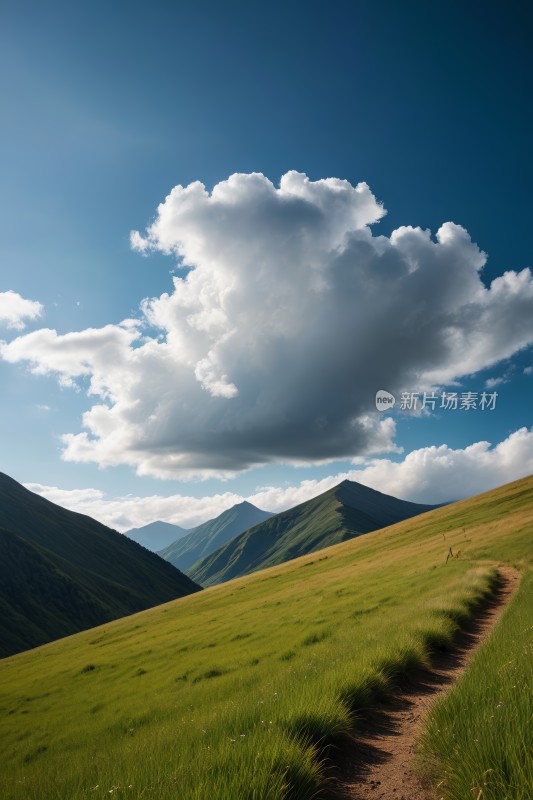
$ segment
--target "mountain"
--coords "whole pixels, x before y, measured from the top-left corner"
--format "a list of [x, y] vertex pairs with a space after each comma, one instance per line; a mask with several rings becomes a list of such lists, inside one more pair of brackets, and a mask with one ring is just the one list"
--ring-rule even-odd
[[128, 530], [124, 535], [146, 548], [154, 552], [158, 552], [169, 545], [190, 532], [188, 529], [159, 520], [141, 527]]
[[0, 473], [0, 657], [5, 656], [197, 591], [201, 588], [160, 557], [115, 531], [86, 516], [69, 511], [31, 492], [6, 475]]
[[160, 551], [160, 555], [181, 570], [187, 571], [199, 560], [206, 557], [225, 544], [249, 528], [267, 520], [273, 516], [270, 512], [266, 512], [245, 501], [232, 507], [215, 518], [200, 525], [171, 545]]
[[352, 481], [345, 480], [337, 486], [326, 492], [289, 510], [280, 513], [248, 530], [194, 565], [188, 572], [192, 579], [204, 586], [220, 583], [297, 557], [395, 523], [433, 509], [435, 506], [421, 505], [397, 499]]

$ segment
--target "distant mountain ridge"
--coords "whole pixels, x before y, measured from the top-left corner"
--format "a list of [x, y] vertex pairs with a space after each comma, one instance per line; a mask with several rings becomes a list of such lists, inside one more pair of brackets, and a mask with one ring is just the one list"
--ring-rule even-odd
[[387, 526], [438, 507], [412, 503], [398, 499], [352, 481], [345, 480], [335, 487], [320, 495], [251, 528], [194, 565], [188, 572], [189, 576], [202, 585], [207, 586], [219, 583], [262, 569]]
[[0, 657], [5, 656], [200, 590], [199, 586], [162, 559], [121, 534], [84, 515], [69, 511], [30, 491], [8, 476], [0, 473]]
[[206, 557], [248, 529], [271, 518], [274, 514], [259, 509], [247, 501], [243, 501], [222, 513], [217, 517], [198, 526], [167, 547], [161, 550], [159, 554], [179, 569], [187, 573], [196, 562]]
[[141, 527], [133, 528], [124, 532], [124, 534], [134, 541], [153, 552], [158, 552], [177, 540], [191, 531], [182, 527], [159, 520], [158, 520]]

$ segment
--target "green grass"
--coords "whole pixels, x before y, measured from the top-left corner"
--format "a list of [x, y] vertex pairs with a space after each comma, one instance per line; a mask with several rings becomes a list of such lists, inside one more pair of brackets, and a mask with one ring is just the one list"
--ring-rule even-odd
[[[491, 588], [497, 563], [507, 562], [524, 569], [533, 526], [532, 477], [487, 494], [273, 568], [0, 661], [0, 745], [3, 761], [0, 779], [1, 800], [72, 800], [119, 797], [171, 800], [309, 800], [319, 796], [325, 782], [321, 763], [324, 745], [350, 731], [360, 711], [391, 690], [397, 680], [418, 665], [427, 663], [431, 648], [452, 638], [459, 623]], [[504, 616], [500, 628], [509, 647], [514, 635]], [[445, 563], [449, 546], [463, 555]], [[485, 682], [499, 681], [498, 675], [485, 675]]]
[[529, 800], [533, 784], [533, 623], [531, 599], [533, 595], [533, 573], [530, 569], [523, 578], [518, 594], [514, 597], [505, 616], [483, 648], [477, 653], [469, 669], [455, 687], [433, 708], [428, 720], [421, 748], [425, 763], [433, 767], [433, 772], [441, 781], [440, 794], [450, 800]]

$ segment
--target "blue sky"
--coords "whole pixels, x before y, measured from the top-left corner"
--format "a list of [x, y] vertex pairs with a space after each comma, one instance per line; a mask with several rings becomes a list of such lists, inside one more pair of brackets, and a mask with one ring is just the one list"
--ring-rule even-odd
[[[388, 2], [313, 3], [188, 2], [174, 3], [4, 3], [0, 27], [2, 111], [0, 254], [1, 292], [13, 291], [44, 306], [44, 314], [20, 331], [5, 326], [0, 333], [5, 342], [46, 326], [61, 335], [138, 318], [141, 300], [171, 292], [176, 259], [154, 241], [148, 258], [130, 248], [130, 230], [146, 231], [171, 188], [200, 180], [209, 190], [235, 173], [262, 172], [277, 188], [281, 176], [294, 169], [314, 181], [334, 177], [355, 184], [364, 180], [388, 214], [371, 226], [373, 234], [388, 236], [401, 225], [429, 228], [433, 235], [448, 220], [463, 226], [488, 258], [480, 277], [485, 286], [509, 269], [518, 273], [530, 264], [530, 124], [531, 68], [527, 50], [531, 34], [531, 11], [524, 3]], [[354, 468], [345, 452], [336, 460], [332, 444], [323, 465], [296, 448], [290, 466], [282, 455], [244, 472], [240, 461], [230, 478], [139, 475], [130, 463], [100, 468], [97, 461], [64, 461], [60, 436], [83, 430], [81, 417], [95, 402], [86, 395], [87, 378], [77, 379], [78, 390], [58, 386], [56, 372], [32, 376], [27, 357], [1, 362], [1, 470], [24, 482], [66, 490], [92, 489], [107, 496], [226, 496], [207, 508], [217, 510], [233, 496], [255, 496], [257, 487], [296, 487], [294, 498], [301, 497], [300, 482], [316, 483]], [[460, 375], [458, 391], [482, 391], [489, 378], [503, 378], [495, 412], [450, 412], [424, 417], [395, 416], [394, 450], [383, 451], [385, 460], [401, 463], [409, 452], [443, 444], [456, 452], [480, 441], [502, 442], [518, 429], [533, 426], [533, 375], [526, 305], [508, 315], [524, 321], [520, 346], [509, 344], [512, 355], [486, 368], [480, 356], [472, 376]], [[485, 482], [509, 479], [528, 466], [529, 439], [510, 460], [502, 457]], [[393, 483], [390, 470], [373, 479], [378, 487], [413, 494], [411, 481]], [[181, 505], [183, 519], [194, 520], [203, 510]], [[277, 504], [287, 502], [272, 494], [261, 499]], [[430, 478], [424, 499], [432, 499]], [[400, 307], [409, 313], [410, 297]]]

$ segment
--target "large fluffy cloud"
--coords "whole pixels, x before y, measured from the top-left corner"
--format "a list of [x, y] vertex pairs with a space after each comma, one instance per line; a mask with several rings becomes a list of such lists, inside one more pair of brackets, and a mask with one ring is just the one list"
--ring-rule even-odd
[[446, 221], [435, 235], [415, 227], [401, 227], [389, 237], [372, 234], [370, 227], [386, 213], [366, 185], [331, 179], [312, 182], [300, 173], [288, 172], [276, 187], [261, 174], [234, 175], [208, 192], [201, 183], [175, 187], [158, 209], [155, 221], [144, 234], [132, 233], [132, 245], [143, 253], [158, 250], [175, 256], [181, 269], [170, 292], [143, 302], [141, 324], [127, 323], [61, 336], [52, 331], [38, 331], [3, 345], [0, 354], [6, 361], [27, 362], [34, 371], [56, 373], [63, 382], [88, 380], [89, 392], [99, 398], [83, 417], [84, 431], [64, 435], [65, 459], [136, 466], [139, 473], [163, 477], [227, 473], [276, 460], [299, 463], [384, 452], [393, 449], [394, 423], [373, 413], [374, 392], [382, 387], [397, 392], [444, 384], [498, 362], [533, 342], [533, 279], [530, 271], [508, 272], [486, 288], [479, 275], [486, 258], [461, 226]]
[[0, 324], [18, 330], [25, 328], [25, 320], [33, 320], [39, 318], [42, 314], [44, 310], [42, 304], [36, 301], [28, 300], [13, 290], [9, 290], [4, 292], [0, 292]]
[[305, 480], [296, 485], [279, 487], [262, 487], [246, 498], [236, 493], [230, 492], [199, 498], [184, 495], [106, 498], [103, 492], [93, 489], [68, 490], [37, 484], [27, 484], [28, 488], [67, 508], [93, 516], [108, 525], [124, 530], [160, 519], [186, 527], [192, 527], [216, 516], [245, 498], [262, 509], [276, 512], [289, 508], [328, 490], [345, 479], [354, 480], [396, 497], [417, 502], [432, 504], [461, 499], [490, 489], [533, 473], [533, 429], [522, 428], [514, 432], [505, 440], [493, 447], [487, 442], [477, 442], [463, 449], [452, 449], [446, 445], [422, 448], [411, 452], [403, 460], [396, 462], [386, 459], [375, 459], [356, 468], [329, 476], [320, 480]]

